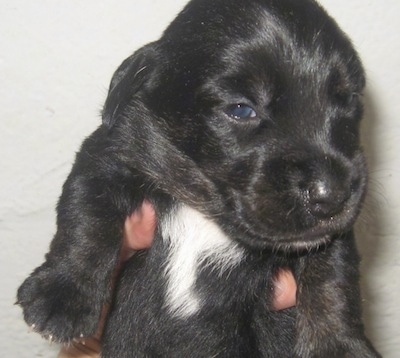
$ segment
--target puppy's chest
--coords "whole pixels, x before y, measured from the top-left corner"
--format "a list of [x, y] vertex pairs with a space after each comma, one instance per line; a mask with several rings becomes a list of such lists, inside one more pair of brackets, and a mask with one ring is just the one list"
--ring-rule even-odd
[[225, 309], [229, 306], [235, 306], [239, 302], [250, 300], [259, 294], [260, 281], [263, 281], [266, 291], [269, 284], [271, 260], [265, 257], [257, 260], [243, 247], [228, 237], [217, 224], [194, 209], [180, 204], [169, 213], [161, 222], [161, 234], [168, 254], [164, 272], [167, 284], [164, 300], [167, 309], [173, 316], [184, 319], [196, 314], [203, 308], [212, 309]]

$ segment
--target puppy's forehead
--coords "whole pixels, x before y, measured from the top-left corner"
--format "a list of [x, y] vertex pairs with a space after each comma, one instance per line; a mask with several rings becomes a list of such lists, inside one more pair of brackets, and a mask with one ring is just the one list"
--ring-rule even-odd
[[352, 67], [350, 71], [357, 72], [361, 67], [356, 54], [350, 42], [337, 25], [315, 1], [308, 0], [192, 0], [166, 31], [164, 35], [169, 53], [176, 53], [171, 58], [183, 67], [199, 71], [203, 71], [203, 75], [213, 73], [213, 69], [220, 74], [225, 64], [226, 69], [243, 67], [248, 63], [261, 69], [269, 67], [277, 71], [281, 70], [287, 73], [295, 71], [294, 75], [309, 74], [315, 68], [338, 68], [343, 72]]
[[333, 38], [340, 33], [336, 24], [317, 3], [311, 0], [192, 0], [165, 31], [164, 36], [166, 40], [178, 45], [190, 44], [191, 48], [198, 50], [213, 50], [218, 49], [238, 40], [249, 40], [259, 33], [264, 41], [272, 43], [279, 38], [291, 38], [296, 37], [299, 42], [309, 43], [313, 41], [314, 37], [322, 37], [327, 34]]

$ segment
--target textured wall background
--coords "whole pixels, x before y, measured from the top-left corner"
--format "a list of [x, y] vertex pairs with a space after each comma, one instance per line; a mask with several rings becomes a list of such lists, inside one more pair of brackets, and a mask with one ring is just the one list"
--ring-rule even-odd
[[[34, 334], [30, 334], [22, 321], [20, 309], [13, 306], [16, 288], [29, 272], [42, 261], [55, 228], [54, 208], [74, 156], [81, 142], [100, 122], [99, 114], [112, 73], [124, 58], [141, 45], [156, 38], [187, 0], [85, 0], [43, 0], [39, 1], [23, 0], [4, 1], [0, 2], [0, 227], [0, 355], [10, 357], [55, 357], [58, 347], [49, 345]], [[366, 208], [359, 222], [360, 249], [363, 255], [363, 282], [365, 313], [370, 336], [386, 358], [399, 357], [400, 345], [400, 283], [400, 243], [397, 236], [400, 231], [400, 156], [400, 122], [399, 73], [400, 55], [399, 22], [400, 4], [399, 0], [320, 0], [353, 40], [364, 61], [368, 76], [368, 90], [366, 96], [367, 115], [364, 124], [364, 139], [370, 164], [371, 186]]]

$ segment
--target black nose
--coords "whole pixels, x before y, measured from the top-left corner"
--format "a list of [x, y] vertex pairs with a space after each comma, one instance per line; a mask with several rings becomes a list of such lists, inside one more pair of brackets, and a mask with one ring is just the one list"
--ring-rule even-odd
[[317, 217], [324, 218], [330, 217], [338, 213], [342, 210], [345, 203], [350, 196], [350, 191], [347, 187], [346, 183], [341, 182], [336, 178], [325, 176], [324, 178], [320, 178], [310, 183], [310, 184], [307, 190], [308, 202], [308, 206], [310, 213]]

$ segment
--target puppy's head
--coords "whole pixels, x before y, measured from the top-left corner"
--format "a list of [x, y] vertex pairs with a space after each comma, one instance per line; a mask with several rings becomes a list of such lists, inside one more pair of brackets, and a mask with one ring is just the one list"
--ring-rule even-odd
[[[166, 31], [161, 39], [136, 54], [123, 65], [114, 78], [104, 116], [106, 124], [112, 127], [122, 118], [131, 123], [140, 122], [132, 109], [139, 104], [152, 113], [144, 116], [158, 128], [151, 133], [162, 134], [163, 143], [156, 153], [165, 152], [163, 157], [169, 165], [188, 168], [185, 181], [178, 173], [159, 174], [159, 179], [169, 180], [166, 190], [176, 184], [185, 193], [181, 199], [192, 198], [190, 204], [196, 199], [187, 192], [194, 189], [187, 183], [193, 179], [204, 192], [195, 193], [199, 199], [205, 193], [219, 204], [218, 220], [230, 234], [252, 246], [291, 249], [310, 248], [328, 242], [332, 235], [349, 229], [357, 216], [366, 186], [366, 168], [359, 144], [359, 124], [362, 114], [360, 97], [365, 81], [360, 61], [350, 42], [333, 21], [313, 0], [192, 0]], [[205, 204], [201, 211], [208, 212]]]

